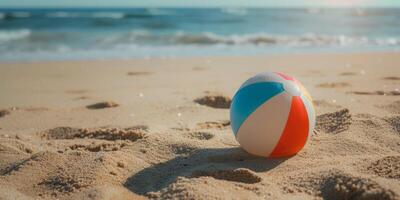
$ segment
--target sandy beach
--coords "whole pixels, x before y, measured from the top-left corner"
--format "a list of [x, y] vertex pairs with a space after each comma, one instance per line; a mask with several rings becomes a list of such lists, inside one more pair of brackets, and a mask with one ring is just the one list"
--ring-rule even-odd
[[[18, 62], [0, 64], [0, 199], [239, 199], [400, 199], [400, 53], [353, 53], [321, 54], [300, 54], [235, 57], [216, 57], [156, 58], [131, 60]], [[230, 127], [229, 116], [229, 101], [241, 84], [252, 76], [264, 71], [278, 71], [294, 76], [307, 88], [313, 98], [317, 116], [317, 125], [312, 138], [302, 151], [292, 157], [281, 159], [269, 159], [252, 156], [241, 149], [235, 139]]]

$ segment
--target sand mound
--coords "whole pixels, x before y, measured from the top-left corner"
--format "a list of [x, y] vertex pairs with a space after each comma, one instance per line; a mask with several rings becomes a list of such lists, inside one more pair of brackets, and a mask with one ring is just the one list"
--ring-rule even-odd
[[230, 121], [228, 120], [224, 121], [218, 122], [207, 122], [197, 123], [196, 125], [196, 129], [223, 129], [229, 126], [230, 126]]
[[230, 108], [231, 100], [230, 98], [225, 96], [219, 95], [208, 95], [196, 99], [193, 101], [201, 105], [204, 105], [215, 108], [222, 108], [226, 109]]
[[[27, 142], [23, 141], [19, 139], [13, 138], [7, 138], [3, 139], [0, 139], [0, 151], [3, 153], [23, 154], [31, 154], [32, 152], [37, 150], [37, 148], [33, 145]], [[16, 136], [17, 138], [20, 136]]]
[[383, 158], [378, 160], [370, 165], [367, 169], [371, 172], [383, 177], [396, 179], [400, 179], [400, 156], [387, 156]]
[[191, 132], [188, 134], [189, 138], [201, 140], [209, 140], [213, 138], [214, 138], [214, 134], [207, 132]]
[[[263, 194], [259, 194], [265, 192], [256, 187], [244, 186], [239, 183], [234, 184], [223, 184], [223, 189], [221, 188], [222, 184], [221, 182], [215, 181], [215, 179], [208, 177], [192, 178], [178, 177], [176, 181], [167, 187], [163, 189], [158, 192], [150, 192], [145, 195], [151, 199], [265, 199], [266, 196], [271, 197], [271, 193]], [[276, 188], [270, 189], [272, 190]]]
[[4, 110], [0, 110], [0, 117], [3, 117], [10, 114], [10, 111], [3, 109]]
[[152, 73], [153, 72], [143, 71], [131, 71], [133, 72], [128, 72], [127, 75], [130, 76], [136, 76], [147, 75], [151, 75]]
[[229, 170], [209, 171], [196, 171], [192, 173], [192, 177], [197, 177], [208, 176], [212, 177], [216, 179], [231, 181], [245, 183], [251, 184], [260, 182], [263, 179], [260, 177], [254, 172], [248, 169], [244, 168], [237, 168], [239, 169]]
[[77, 152], [73, 153], [40, 152], [16, 164], [9, 168], [8, 172], [2, 175], [2, 181], [9, 183], [11, 185], [24, 181], [24, 185], [18, 185], [17, 190], [22, 192], [26, 192], [26, 188], [33, 188], [28, 194], [34, 194], [42, 199], [52, 199], [61, 198], [69, 195], [73, 192], [78, 192], [83, 189], [91, 187], [95, 185], [101, 185], [114, 182], [117, 176], [109, 174], [112, 171], [116, 171], [117, 166], [112, 157], [107, 155], [83, 153], [79, 154]]
[[323, 198], [327, 200], [346, 199], [368, 199], [385, 200], [389, 200], [396, 199], [394, 192], [381, 187], [380, 185], [375, 182], [371, 180], [355, 177], [344, 175], [335, 175], [326, 179], [322, 187], [322, 194]]
[[347, 87], [351, 86], [351, 84], [344, 82], [335, 82], [331, 83], [326, 83], [318, 84], [317, 87], [326, 88], [340, 88]]
[[350, 125], [351, 125], [352, 118], [348, 109], [343, 109], [332, 113], [328, 113], [317, 116], [316, 130], [328, 133], [335, 134], [348, 130]]
[[100, 185], [102, 186], [98, 186], [91, 188], [85, 189], [79, 192], [80, 193], [75, 193], [69, 196], [69, 199], [73, 199], [74, 200], [78, 199], [93, 200], [143, 200], [148, 199], [142, 196], [137, 195], [133, 193], [127, 189], [121, 186], [109, 185]]
[[387, 76], [389, 77], [385, 77], [382, 79], [387, 80], [400, 80], [400, 77], [394, 76]]
[[46, 137], [49, 139], [65, 139], [84, 138], [88, 138], [106, 140], [114, 141], [117, 140], [126, 140], [135, 141], [144, 138], [146, 131], [142, 129], [134, 127], [135, 128], [128, 128], [124, 129], [116, 128], [105, 128], [85, 129], [66, 127], [59, 127], [45, 131], [41, 136]]
[[101, 102], [93, 104], [86, 106], [88, 109], [99, 109], [110, 108], [119, 106], [120, 105], [112, 101], [107, 101], [105, 102]]
[[80, 134], [81, 133], [81, 129], [77, 128], [67, 127], [55, 127], [57, 128], [50, 129], [46, 131], [45, 132], [43, 136], [45, 136], [49, 139], [72, 139], [76, 137], [76, 135]]

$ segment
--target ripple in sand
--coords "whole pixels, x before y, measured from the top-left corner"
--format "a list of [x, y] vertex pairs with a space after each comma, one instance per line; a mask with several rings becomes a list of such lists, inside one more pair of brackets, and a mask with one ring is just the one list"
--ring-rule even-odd
[[0, 111], [0, 117], [3, 117], [10, 114], [10, 111], [9, 111], [5, 109], [1, 110]]
[[66, 127], [57, 127], [44, 132], [43, 136], [49, 139], [67, 139], [84, 138], [97, 139], [114, 141], [117, 140], [126, 140], [135, 141], [144, 138], [146, 134], [146, 130], [141, 129], [129, 128], [124, 129], [116, 128], [106, 128], [86, 129]]
[[202, 71], [206, 69], [204, 67], [200, 67], [196, 66], [198, 67], [193, 67], [192, 70], [195, 71]]
[[196, 99], [193, 101], [201, 105], [205, 105], [210, 107], [217, 108], [229, 109], [231, 104], [231, 99], [228, 97], [220, 95], [208, 95]]
[[89, 92], [88, 90], [68, 90], [64, 92], [67, 92], [65, 93], [74, 94], [83, 94]]
[[231, 170], [233, 169], [228, 170], [208, 171], [196, 171], [192, 173], [192, 177], [196, 177], [195, 178], [204, 176], [208, 176], [213, 177], [213, 178], [222, 180], [238, 182], [250, 184], [261, 182], [262, 178], [256, 174], [256, 173], [249, 169], [245, 168], [238, 168], [238, 169]]
[[350, 125], [351, 125], [352, 118], [350, 113], [348, 109], [342, 109], [340, 110], [332, 113], [328, 113], [317, 116], [316, 130], [328, 133], [335, 134], [348, 130]]
[[153, 72], [143, 71], [134, 71], [132, 72], [128, 72], [127, 75], [130, 76], [136, 76], [151, 75], [152, 73]]
[[344, 82], [334, 82], [332, 83], [326, 83], [318, 84], [317, 87], [326, 88], [342, 88], [352, 86], [348, 83]]
[[370, 165], [367, 169], [373, 173], [380, 176], [387, 178], [398, 179], [400, 179], [400, 156], [387, 156], [383, 158], [378, 160]]
[[230, 121], [228, 120], [224, 121], [218, 122], [213, 122], [213, 121], [197, 123], [196, 125], [196, 129], [223, 129], [229, 126], [230, 125]]
[[379, 90], [381, 91], [366, 92], [368, 91], [353, 91], [348, 93], [359, 95], [374, 95], [391, 96], [395, 96], [400, 95], [400, 91], [395, 90], [391, 91], [383, 91]]
[[105, 102], [101, 102], [93, 104], [86, 106], [88, 109], [99, 109], [110, 108], [119, 106], [120, 105], [112, 101], [107, 101]]
[[371, 180], [356, 177], [352, 177], [347, 175], [342, 175], [338, 174], [333, 176], [326, 179], [322, 187], [322, 194], [323, 198], [327, 200], [346, 199], [374, 199], [387, 200], [396, 199], [395, 193], [393, 191], [386, 189], [382, 187], [377, 183]]

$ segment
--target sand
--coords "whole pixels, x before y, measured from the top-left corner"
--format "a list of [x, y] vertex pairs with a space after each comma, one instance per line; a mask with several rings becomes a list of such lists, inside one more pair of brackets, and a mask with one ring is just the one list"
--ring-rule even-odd
[[[246, 57], [211, 57], [150, 59], [99, 61], [73, 61], [18, 63], [0, 63], [0, 199], [238, 199], [400, 199], [400, 193], [400, 74], [400, 53], [363, 53], [355, 54], [343, 53], [339, 54], [302, 54]], [[234, 138], [229, 123], [229, 106], [231, 98], [241, 83], [251, 76], [263, 71], [280, 71], [294, 76], [303, 83], [313, 97], [317, 115], [317, 126], [311, 139], [304, 149], [295, 156], [281, 159], [269, 159], [252, 156], [242, 150]]]

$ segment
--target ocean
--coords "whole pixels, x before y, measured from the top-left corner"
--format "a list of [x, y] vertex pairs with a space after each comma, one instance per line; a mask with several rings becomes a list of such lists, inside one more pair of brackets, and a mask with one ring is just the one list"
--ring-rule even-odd
[[288, 53], [323, 52], [400, 51], [400, 9], [356, 9], [352, 8], [334, 9], [309, 9], [229, 8], [172, 8], [86, 9], [75, 9], [0, 9], [0, 61], [72, 60], [91, 59], [122, 59], [159, 57], [168, 58], [183, 56], [203, 56], [258, 55]]

